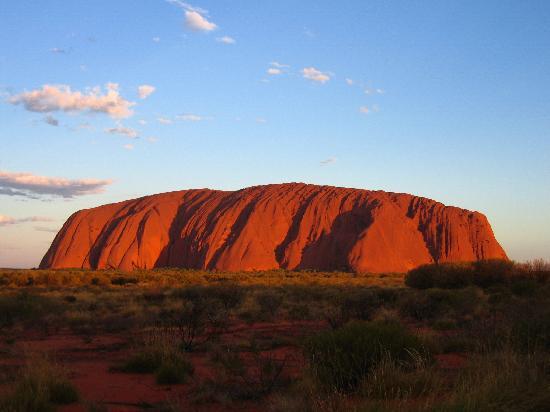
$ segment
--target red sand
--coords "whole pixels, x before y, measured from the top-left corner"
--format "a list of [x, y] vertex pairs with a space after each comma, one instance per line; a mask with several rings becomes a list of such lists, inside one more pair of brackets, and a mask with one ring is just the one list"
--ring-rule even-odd
[[[87, 412], [87, 403], [106, 405], [109, 411], [141, 411], [145, 405], [157, 406], [166, 402], [177, 400], [184, 410], [207, 411], [258, 411], [263, 410], [258, 403], [250, 401], [235, 402], [229, 406], [216, 403], [193, 404], [191, 400], [193, 392], [204, 380], [215, 379], [218, 372], [210, 359], [212, 353], [200, 351], [190, 353], [189, 358], [194, 367], [194, 375], [183, 385], [157, 385], [153, 374], [136, 374], [113, 372], [111, 368], [122, 361], [128, 359], [133, 350], [127, 343], [129, 336], [105, 335], [95, 335], [91, 342], [71, 333], [63, 333], [47, 336], [34, 332], [28, 332], [18, 340], [13, 348], [19, 354], [46, 353], [68, 372], [69, 379], [75, 384], [81, 396], [81, 403], [58, 408], [64, 412]], [[260, 323], [252, 325], [237, 323], [219, 336], [224, 344], [239, 344], [250, 341], [251, 337], [269, 340], [276, 336], [289, 338], [301, 336], [317, 331], [323, 327], [323, 323], [312, 321], [282, 321], [275, 323]], [[304, 368], [300, 348], [286, 345], [261, 352], [277, 359], [286, 358], [285, 375], [295, 377], [299, 376]], [[21, 365], [24, 357], [13, 354], [17, 357], [0, 358], [0, 367]], [[242, 355], [245, 362], [251, 355], [243, 351]], [[9, 389], [0, 385], [0, 394]]]

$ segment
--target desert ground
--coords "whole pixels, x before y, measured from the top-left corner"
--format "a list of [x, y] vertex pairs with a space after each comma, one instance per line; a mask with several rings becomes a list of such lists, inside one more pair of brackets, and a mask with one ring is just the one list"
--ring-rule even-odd
[[550, 404], [550, 264], [540, 261], [523, 264], [495, 260], [466, 264], [427, 265], [403, 274], [364, 275], [340, 272], [214, 272], [158, 268], [152, 271], [0, 270], [0, 411], [369, 411], [547, 411]]

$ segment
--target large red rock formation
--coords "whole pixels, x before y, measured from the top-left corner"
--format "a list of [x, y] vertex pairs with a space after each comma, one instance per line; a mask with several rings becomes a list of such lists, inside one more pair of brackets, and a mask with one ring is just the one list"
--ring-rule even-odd
[[175, 267], [233, 271], [279, 269], [349, 270], [360, 272], [403, 272], [422, 264], [433, 262], [466, 261], [494, 258], [506, 258], [506, 254], [496, 240], [485, 216], [479, 213], [444, 205], [430, 199], [404, 194], [292, 183], [251, 187], [237, 191], [189, 190], [154, 195], [76, 212], [66, 222], [41, 262], [40, 268], [114, 268], [129, 270], [138, 268]]

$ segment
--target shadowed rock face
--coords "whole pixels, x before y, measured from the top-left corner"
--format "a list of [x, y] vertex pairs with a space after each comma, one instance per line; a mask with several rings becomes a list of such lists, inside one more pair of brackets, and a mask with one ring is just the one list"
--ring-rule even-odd
[[233, 192], [202, 189], [165, 193], [79, 211], [67, 220], [40, 264], [41, 268], [145, 269], [157, 267], [177, 267], [219, 270], [264, 270], [278, 268], [293, 269], [348, 270], [360, 272], [403, 272], [423, 264], [435, 262], [470, 261], [495, 258], [508, 258], [496, 239], [485, 216], [479, 213], [444, 205], [429, 199], [403, 194], [292, 183], [251, 187]]

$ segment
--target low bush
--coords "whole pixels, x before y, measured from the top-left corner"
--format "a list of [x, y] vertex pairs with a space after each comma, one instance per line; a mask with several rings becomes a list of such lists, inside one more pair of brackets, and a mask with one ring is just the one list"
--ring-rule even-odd
[[0, 411], [5, 411], [46, 412], [55, 410], [55, 405], [67, 405], [77, 402], [79, 398], [78, 392], [72, 383], [67, 379], [65, 371], [44, 357], [32, 357], [22, 371], [16, 382], [13, 392], [7, 396], [5, 400], [0, 401]]
[[154, 373], [158, 384], [177, 384], [185, 382], [186, 378], [194, 372], [193, 365], [187, 360], [185, 356], [178, 348], [177, 342], [174, 337], [166, 334], [161, 330], [153, 329], [143, 340], [141, 344], [130, 358], [121, 364], [112, 368], [113, 371], [128, 373], [140, 373], [145, 374]]
[[156, 382], [159, 384], [180, 384], [185, 382], [188, 376], [192, 375], [194, 371], [192, 364], [179, 355], [171, 358], [163, 360], [162, 362], [156, 371]]
[[61, 306], [51, 299], [41, 295], [22, 292], [20, 293], [0, 296], [0, 327], [12, 326], [16, 321], [29, 321], [36, 320], [48, 314], [58, 313], [61, 309]]
[[467, 263], [448, 263], [423, 265], [408, 272], [405, 278], [405, 284], [411, 288], [420, 289], [440, 288], [445, 289], [456, 289], [473, 285], [485, 289], [502, 285], [514, 288], [518, 294], [532, 294], [537, 284], [547, 282], [550, 278], [550, 264], [543, 261], [536, 261], [535, 263], [519, 264], [506, 260], [493, 259], [491, 260], [483, 260]]
[[256, 296], [256, 300], [262, 314], [274, 317], [277, 313], [280, 307], [283, 302], [283, 297], [276, 291], [263, 291]]
[[114, 285], [122, 286], [132, 284], [136, 284], [140, 281], [138, 279], [134, 277], [129, 277], [120, 276], [116, 277], [111, 280], [111, 284]]
[[548, 363], [536, 356], [522, 356], [507, 349], [496, 353], [473, 357], [465, 369], [460, 371], [458, 379], [447, 399], [430, 409], [435, 412], [452, 412], [459, 411], [470, 412], [485, 411], [489, 412], [514, 411], [527, 411], [540, 412], [547, 411], [550, 404], [550, 391], [548, 390], [550, 383]]
[[413, 364], [417, 356], [429, 357], [426, 349], [418, 338], [410, 333], [401, 324], [390, 322], [351, 322], [341, 328], [333, 331], [325, 331], [307, 340], [305, 344], [305, 354], [309, 362], [311, 373], [322, 386], [330, 390], [349, 392], [355, 390], [359, 384], [384, 358], [389, 357], [404, 366]]
[[284, 375], [288, 357], [278, 358], [271, 354], [262, 352], [254, 342], [251, 342], [246, 358], [235, 347], [226, 347], [222, 350], [215, 353], [213, 357], [214, 362], [221, 367], [221, 372], [216, 379], [215, 386], [224, 391], [230, 399], [240, 400], [251, 399], [259, 399], [282, 387], [286, 382], [286, 378]]
[[425, 291], [409, 291], [402, 296], [398, 304], [400, 313], [404, 316], [408, 316], [418, 320], [430, 320], [440, 318], [457, 318], [474, 315], [482, 303], [482, 291], [474, 287], [455, 290], [433, 289]]

